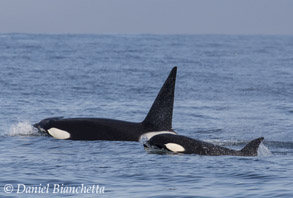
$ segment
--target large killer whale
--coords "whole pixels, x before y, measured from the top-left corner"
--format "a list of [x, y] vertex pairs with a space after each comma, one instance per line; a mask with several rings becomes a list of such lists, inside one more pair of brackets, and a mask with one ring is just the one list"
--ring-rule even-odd
[[172, 128], [172, 121], [174, 98], [175, 85], [176, 79], [177, 67], [174, 67], [171, 71], [168, 77], [162, 87], [144, 120], [137, 123], [111, 119], [99, 118], [69, 118], [57, 117], [45, 119], [33, 125], [35, 127], [40, 131], [45, 133], [58, 139], [83, 140], [97, 140], [120, 141], [140, 141], [141, 138], [145, 136], [149, 138], [158, 134], [176, 134]]
[[257, 156], [257, 151], [261, 142], [265, 139], [262, 137], [258, 138], [252, 141], [246, 145], [243, 149], [239, 150], [235, 150], [216, 145], [184, 136], [180, 135], [172, 134], [159, 134], [152, 137], [147, 141], [144, 144], [145, 149], [149, 151], [154, 151], [158, 153], [169, 153], [180, 154], [178, 153], [189, 154], [205, 155], [214, 156], [227, 155], [238, 156]]

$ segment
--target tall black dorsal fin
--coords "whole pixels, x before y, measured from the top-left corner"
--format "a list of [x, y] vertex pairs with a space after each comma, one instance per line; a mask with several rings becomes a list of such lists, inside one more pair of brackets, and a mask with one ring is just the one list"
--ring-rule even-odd
[[259, 138], [258, 138], [254, 140], [253, 140], [246, 145], [240, 152], [245, 156], [255, 156], [257, 155], [257, 151], [259, 147], [259, 146], [262, 142], [264, 139], [265, 138], [261, 137]]
[[172, 128], [172, 121], [173, 109], [174, 99], [175, 83], [176, 79], [177, 67], [174, 67], [171, 71], [167, 79], [163, 85], [152, 106], [143, 123], [150, 131], [164, 131], [171, 130]]

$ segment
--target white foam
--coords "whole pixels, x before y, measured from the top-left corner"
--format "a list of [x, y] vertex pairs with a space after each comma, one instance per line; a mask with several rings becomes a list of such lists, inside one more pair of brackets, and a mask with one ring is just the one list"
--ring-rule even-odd
[[148, 132], [141, 135], [139, 139], [139, 142], [144, 143], [145, 143], [149, 140], [154, 136], [162, 134], [170, 134], [177, 135], [177, 133], [170, 131], [159, 131], [155, 132]]
[[268, 150], [268, 146], [267, 148], [262, 142], [259, 146], [257, 153], [259, 154], [257, 155], [263, 157], [272, 156], [273, 155], [269, 149]]
[[13, 125], [12, 125], [8, 131], [8, 135], [11, 136], [35, 136], [39, 135], [38, 130], [33, 127], [32, 124], [26, 121], [22, 122], [20, 122]]

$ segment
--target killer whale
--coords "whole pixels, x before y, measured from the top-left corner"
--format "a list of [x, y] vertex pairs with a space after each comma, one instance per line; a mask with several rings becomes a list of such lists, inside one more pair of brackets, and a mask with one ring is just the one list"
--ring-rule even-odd
[[204, 155], [215, 156], [225, 155], [240, 156], [256, 156], [258, 148], [261, 143], [264, 139], [263, 137], [258, 138], [252, 141], [246, 145], [243, 149], [239, 150], [235, 150], [216, 145], [184, 136], [180, 135], [172, 134], [159, 134], [154, 136], [144, 143], [145, 150], [155, 150], [165, 152], [177, 153], [190, 154]]
[[143, 135], [148, 133], [155, 134], [163, 134], [167, 133], [176, 134], [172, 128], [172, 122], [174, 97], [177, 67], [174, 67], [160, 90], [147, 115], [143, 121], [137, 123], [111, 119], [99, 118], [67, 118], [59, 117], [47, 118], [33, 125], [35, 127], [40, 131], [58, 139], [83, 140], [97, 140], [120, 141], [139, 141]]

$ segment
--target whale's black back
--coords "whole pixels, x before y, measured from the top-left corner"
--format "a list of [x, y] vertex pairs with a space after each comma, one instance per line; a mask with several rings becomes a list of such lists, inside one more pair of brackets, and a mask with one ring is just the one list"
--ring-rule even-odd
[[255, 139], [248, 144], [241, 150], [239, 151], [227, 148], [210, 143], [180, 135], [168, 134], [161, 134], [153, 137], [145, 143], [145, 147], [149, 148], [153, 148], [171, 151], [176, 153], [178, 151], [168, 149], [168, 144], [177, 145], [178, 148], [182, 148], [180, 152], [182, 153], [189, 154], [207, 155], [214, 156], [224, 155], [245, 156], [256, 156], [259, 146], [264, 139], [263, 137]]

